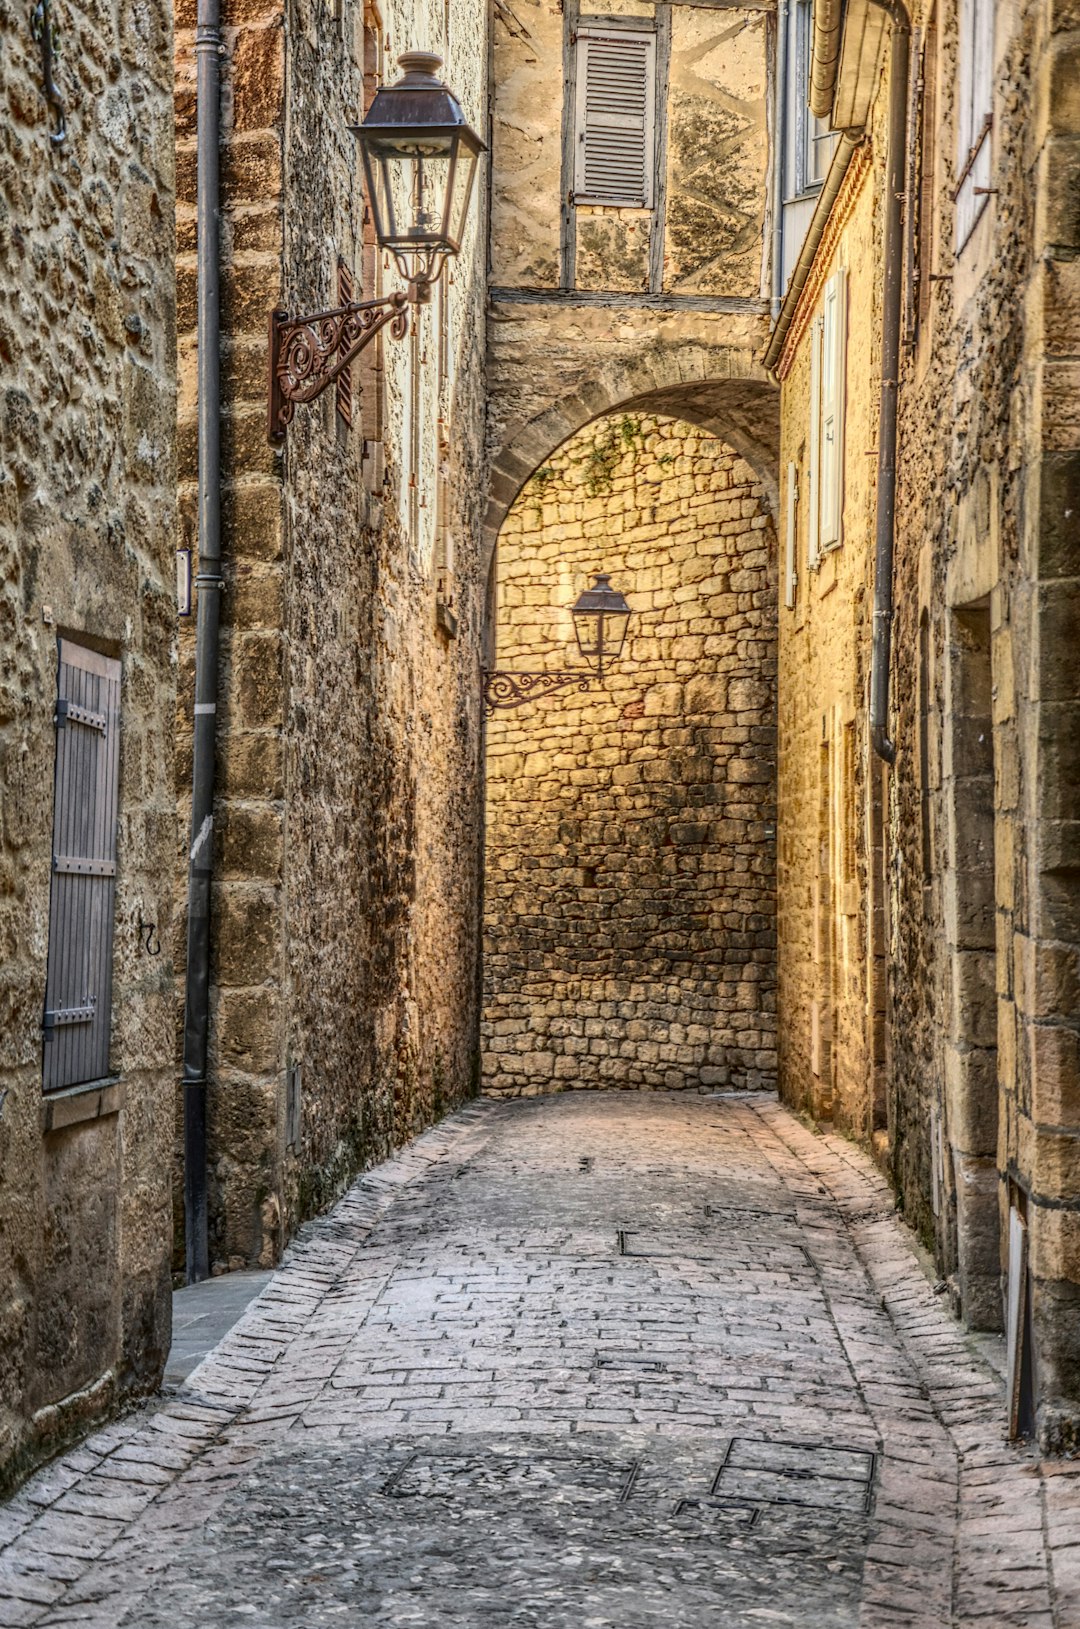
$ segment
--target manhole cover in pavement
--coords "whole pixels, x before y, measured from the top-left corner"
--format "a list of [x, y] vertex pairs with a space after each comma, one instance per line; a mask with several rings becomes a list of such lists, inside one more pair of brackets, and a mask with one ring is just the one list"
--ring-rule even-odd
[[709, 1266], [715, 1269], [740, 1269], [789, 1271], [815, 1270], [813, 1262], [805, 1248], [793, 1240], [771, 1237], [765, 1231], [755, 1234], [742, 1233], [736, 1240], [720, 1242], [708, 1236], [685, 1234], [674, 1238], [619, 1228], [617, 1232], [617, 1252], [623, 1257]]
[[713, 1481], [712, 1495], [764, 1504], [789, 1504], [860, 1515], [870, 1510], [876, 1456], [870, 1451], [741, 1438], [733, 1438]]

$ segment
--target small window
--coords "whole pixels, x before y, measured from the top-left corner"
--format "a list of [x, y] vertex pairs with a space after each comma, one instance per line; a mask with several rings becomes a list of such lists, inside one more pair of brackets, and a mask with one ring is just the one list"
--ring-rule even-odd
[[809, 500], [810, 504], [809, 559], [813, 568], [822, 554], [842, 543], [844, 436], [847, 319], [846, 272], [841, 268], [826, 282], [821, 313], [815, 319], [811, 329], [811, 375]]
[[994, 23], [994, 0], [960, 0], [958, 55], [958, 75], [956, 223], [956, 247], [958, 253], [967, 241], [987, 202], [990, 180]]
[[111, 1031], [112, 963], [116, 881], [121, 663], [63, 639], [59, 645], [51, 891], [43, 1039], [43, 1084], [46, 1092], [101, 1079], [108, 1075]]
[[825, 181], [838, 138], [825, 122], [811, 113], [808, 103], [810, 76], [812, 26], [811, 0], [798, 0], [789, 12], [788, 53], [789, 68], [785, 75], [787, 106], [786, 112], [785, 201], [792, 201], [817, 191]]
[[577, 77], [574, 203], [624, 207], [652, 207], [654, 192], [655, 90], [655, 37], [654, 33], [584, 29], [577, 34]]

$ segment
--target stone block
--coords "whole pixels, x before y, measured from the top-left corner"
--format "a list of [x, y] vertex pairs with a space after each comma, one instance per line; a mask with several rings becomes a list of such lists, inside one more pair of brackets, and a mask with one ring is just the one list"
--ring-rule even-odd
[[215, 921], [217, 930], [214, 975], [219, 988], [253, 986], [274, 978], [279, 972], [280, 938], [280, 900], [274, 890], [251, 885], [225, 882], [216, 886], [214, 891]]
[[255, 729], [280, 726], [284, 715], [283, 650], [282, 637], [276, 632], [243, 633], [232, 644], [232, 687], [235, 711], [233, 724]]
[[229, 1065], [253, 1075], [275, 1074], [283, 1065], [284, 1036], [278, 991], [272, 986], [264, 986], [257, 989], [233, 989], [225, 987], [220, 990], [214, 1003], [214, 1021], [220, 1057]]
[[959, 1154], [994, 1157], [997, 1149], [999, 1100], [996, 1047], [970, 1047], [948, 1042], [944, 1052], [945, 1074], [946, 1119], [951, 1144]]
[[1026, 1026], [1029, 1051], [1031, 1087], [1031, 1110], [1033, 1119], [1042, 1125], [1065, 1127], [1080, 1124], [1080, 1033], [1064, 1024], [1032, 1023]]
[[262, 26], [245, 26], [238, 29], [231, 54], [232, 130], [246, 132], [276, 128], [284, 121], [284, 37], [283, 18], [272, 10]]

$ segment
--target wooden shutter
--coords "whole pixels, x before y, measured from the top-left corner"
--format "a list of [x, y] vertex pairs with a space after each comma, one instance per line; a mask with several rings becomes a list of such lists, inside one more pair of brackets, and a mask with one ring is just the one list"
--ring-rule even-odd
[[789, 462], [787, 468], [785, 563], [785, 607], [790, 610], [795, 608], [798, 576], [796, 539], [797, 535], [798, 473], [795, 462]]
[[987, 204], [989, 195], [991, 150], [990, 137], [993, 101], [994, 0], [961, 0], [959, 18], [957, 135], [956, 252], [961, 250]]
[[580, 31], [577, 37], [577, 90], [574, 202], [650, 208], [654, 199], [655, 34], [651, 33], [593, 29]]
[[59, 649], [51, 900], [44, 1022], [43, 1084], [46, 1091], [100, 1079], [109, 1073], [119, 760], [120, 662], [61, 639]]
[[842, 537], [842, 512], [846, 353], [846, 272], [839, 268], [827, 282], [823, 302], [821, 350], [821, 404], [819, 510], [818, 552], [840, 545]]
[[817, 569], [820, 557], [819, 542], [820, 491], [821, 485], [821, 452], [820, 443], [821, 409], [822, 336], [823, 320], [820, 315], [815, 317], [811, 325], [809, 444], [807, 475], [808, 495], [808, 565], [811, 570]]

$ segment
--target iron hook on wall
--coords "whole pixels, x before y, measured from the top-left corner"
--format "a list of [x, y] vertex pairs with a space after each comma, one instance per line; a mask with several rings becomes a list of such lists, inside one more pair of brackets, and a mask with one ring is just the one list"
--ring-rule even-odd
[[156, 923], [139, 922], [139, 932], [143, 942], [143, 949], [150, 957], [157, 957], [161, 952], [162, 946], [157, 932]]
[[50, 141], [56, 145], [66, 139], [66, 126], [65, 105], [57, 90], [53, 75], [55, 56], [55, 32], [50, 13], [50, 0], [38, 0], [32, 12], [32, 34], [41, 51], [42, 76], [44, 97], [56, 120], [56, 128], [50, 132]]

